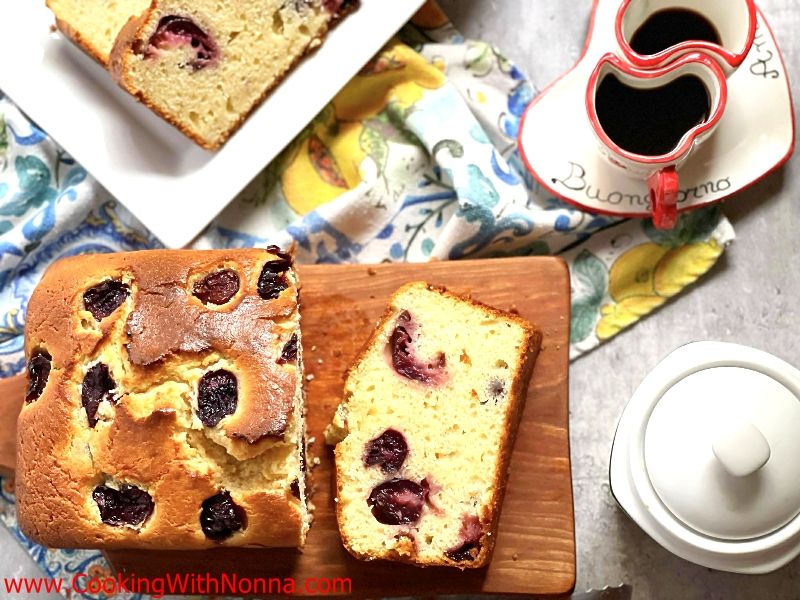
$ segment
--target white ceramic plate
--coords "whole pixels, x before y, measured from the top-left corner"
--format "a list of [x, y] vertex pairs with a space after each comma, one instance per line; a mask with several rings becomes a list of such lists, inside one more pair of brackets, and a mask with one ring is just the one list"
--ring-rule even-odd
[[[591, 25], [582, 58], [570, 71], [540, 94], [525, 114], [519, 137], [520, 148], [525, 164], [538, 181], [552, 194], [591, 212], [627, 217], [650, 217], [647, 183], [612, 165], [601, 155], [585, 109], [585, 91], [589, 77], [599, 58], [607, 52], [621, 53], [616, 39], [614, 24], [620, 0], [595, 0]], [[794, 148], [794, 118], [788, 76], [775, 39], [763, 15], [759, 10], [755, 45], [740, 68], [729, 78], [728, 105], [717, 130], [689, 159], [680, 171], [679, 211], [688, 210], [719, 201], [753, 184], [788, 160]]]
[[257, 110], [224, 148], [213, 154], [202, 149], [118, 88], [103, 69], [59, 34], [49, 31], [54, 19], [42, 0], [0, 1], [0, 89], [72, 155], [168, 247], [181, 247], [189, 243], [291, 140], [421, 6], [425, 0], [362, 0], [361, 8], [341, 22], [318, 51], [302, 63]]

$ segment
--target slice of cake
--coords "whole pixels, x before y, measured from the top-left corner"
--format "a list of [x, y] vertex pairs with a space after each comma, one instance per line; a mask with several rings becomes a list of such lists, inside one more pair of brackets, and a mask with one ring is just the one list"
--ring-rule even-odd
[[188, 3], [183, 0], [154, 0], [151, 8], [140, 17], [132, 20], [123, 28], [112, 52], [111, 70], [121, 86], [201, 145], [209, 149], [219, 148], [303, 56], [321, 44], [331, 25], [356, 6], [358, 0], [258, 0], [223, 2], [204, 0]]
[[23, 533], [48, 547], [198, 549], [218, 546], [301, 546], [310, 523], [306, 494], [302, 347], [297, 295], [299, 286], [290, 255], [272, 247], [264, 250], [158, 251], [72, 257], [53, 264], [33, 293], [28, 307], [25, 345], [30, 383], [18, 423], [17, 510]]
[[60, 31], [66, 35], [104, 66], [109, 63], [110, 54], [116, 39], [123, 27], [131, 17], [138, 16], [151, 6], [151, 0], [46, 0], [47, 5], [56, 16], [56, 23]]
[[344, 390], [344, 399], [328, 432], [328, 442], [336, 444], [337, 518], [342, 539], [348, 551], [360, 560], [390, 559], [426, 566], [440, 565], [474, 569], [489, 563], [504, 492], [506, 473], [532, 370], [541, 340], [540, 334], [523, 319], [418, 282], [402, 287], [392, 296], [389, 308], [356, 364], [349, 371]]

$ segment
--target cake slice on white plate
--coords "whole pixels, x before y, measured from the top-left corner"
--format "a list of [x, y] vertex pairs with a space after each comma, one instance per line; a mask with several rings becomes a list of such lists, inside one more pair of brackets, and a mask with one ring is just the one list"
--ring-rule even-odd
[[359, 6], [359, 0], [233, 0], [227, 3], [207, 0], [47, 0], [47, 5], [54, 12], [58, 29], [110, 70], [122, 87], [201, 146], [217, 150], [240, 127], [250, 114], [303, 58], [321, 45], [331, 27]]
[[211, 0], [155, 0], [150, 9], [123, 27], [111, 55], [111, 71], [122, 87], [202, 146], [209, 149], [219, 148], [237, 130], [250, 114], [283, 79], [303, 57], [321, 45], [330, 27], [358, 5], [356, 0], [241, 0], [222, 3]]

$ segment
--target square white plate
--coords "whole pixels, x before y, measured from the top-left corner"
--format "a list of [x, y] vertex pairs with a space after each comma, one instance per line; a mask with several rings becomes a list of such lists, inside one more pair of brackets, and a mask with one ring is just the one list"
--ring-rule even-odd
[[105, 70], [62, 36], [49, 30], [55, 19], [42, 0], [0, 1], [0, 89], [60, 144], [168, 247], [184, 247], [266, 166], [416, 11], [425, 0], [362, 0], [362, 7], [339, 24], [320, 48], [288, 76], [219, 152], [206, 152], [117, 87]]

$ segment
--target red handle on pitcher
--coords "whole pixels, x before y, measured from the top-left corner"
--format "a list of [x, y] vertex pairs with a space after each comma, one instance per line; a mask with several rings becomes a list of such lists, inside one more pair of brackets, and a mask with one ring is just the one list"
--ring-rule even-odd
[[677, 204], [679, 189], [679, 177], [674, 167], [668, 167], [655, 173], [648, 179], [651, 201], [651, 211], [654, 224], [656, 228], [664, 230], [672, 229], [676, 224], [678, 215]]

